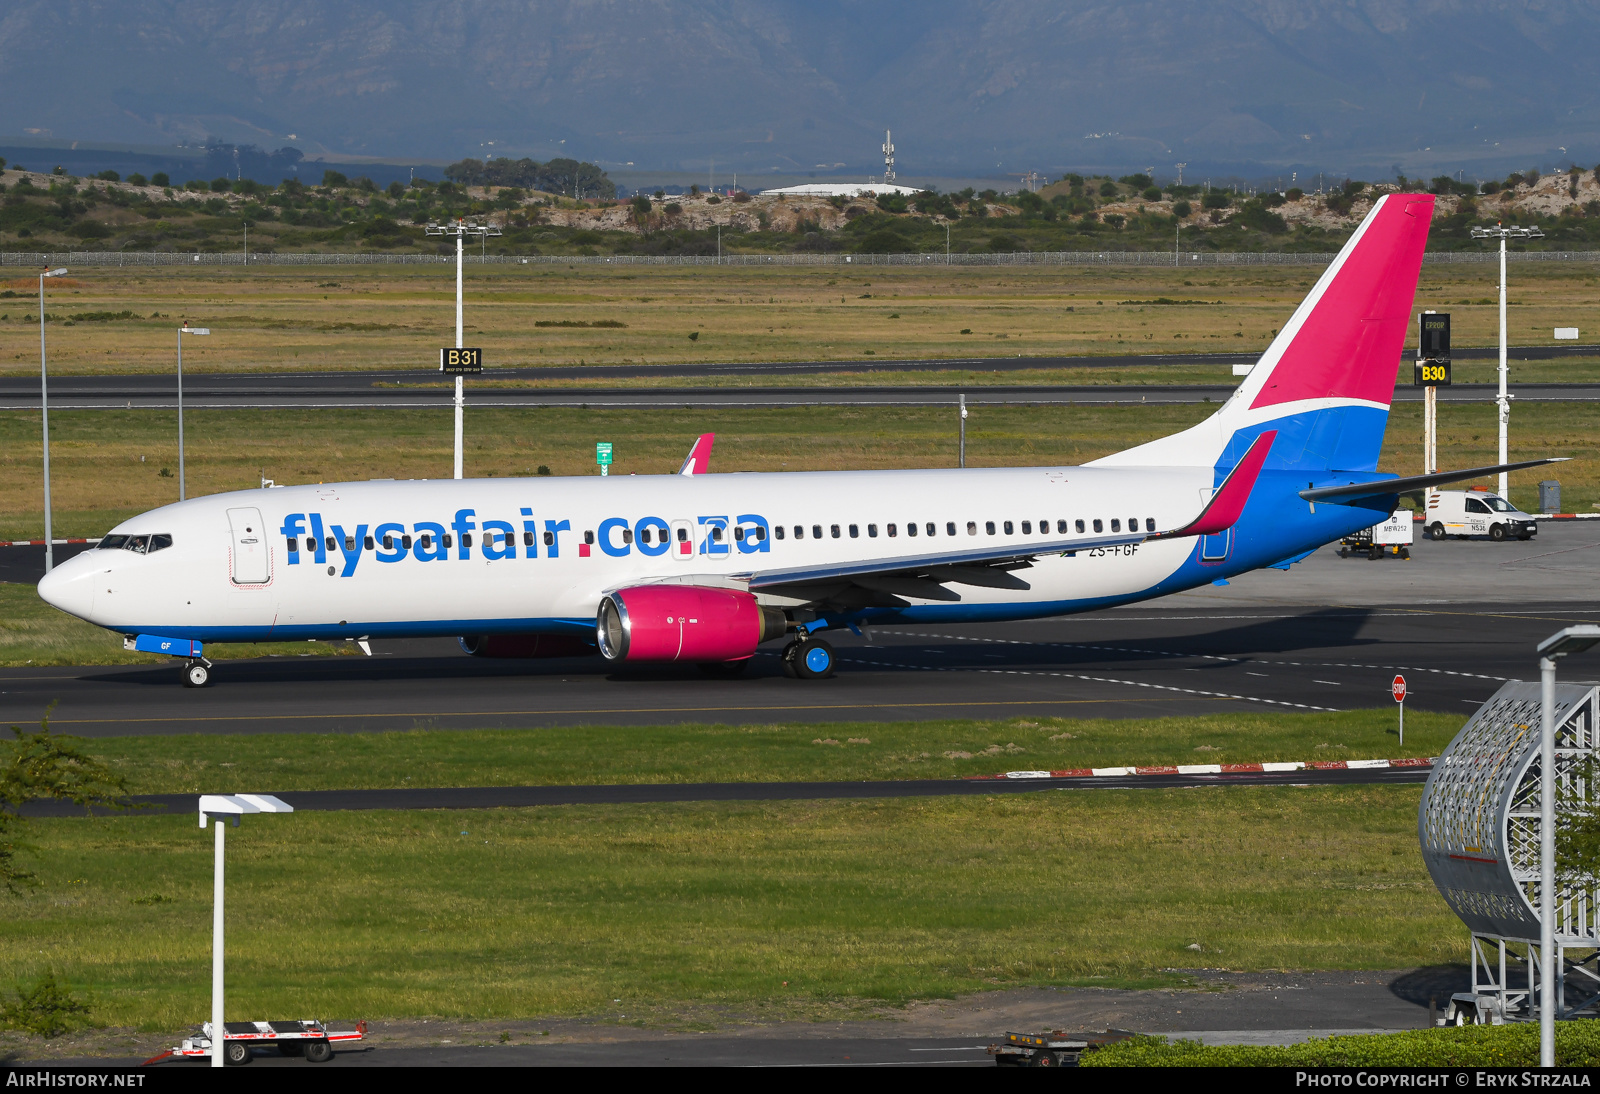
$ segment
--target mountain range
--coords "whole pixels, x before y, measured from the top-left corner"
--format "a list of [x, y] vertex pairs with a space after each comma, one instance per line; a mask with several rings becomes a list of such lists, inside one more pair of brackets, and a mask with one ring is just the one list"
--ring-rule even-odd
[[374, 0], [363, 5], [281, 0], [9, 0], [0, 13], [0, 129], [17, 136], [156, 145], [222, 140], [333, 158], [575, 157], [609, 166], [668, 170], [831, 175], [881, 173], [884, 130], [893, 130], [901, 176], [1153, 169], [1168, 178], [1185, 162], [1188, 175], [1328, 172], [1367, 178], [1461, 172], [1465, 177], [1600, 161], [1600, 4], [1575, 0], [1126, 0], [918, 0]]

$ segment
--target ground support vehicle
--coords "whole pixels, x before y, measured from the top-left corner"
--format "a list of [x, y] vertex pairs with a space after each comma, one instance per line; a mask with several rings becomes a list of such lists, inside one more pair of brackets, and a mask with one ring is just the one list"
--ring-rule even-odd
[[1109, 1044], [1129, 1039], [1137, 1035], [1127, 1031], [1117, 1030], [1070, 1034], [1060, 1029], [1041, 1034], [1026, 1034], [1007, 1032], [1006, 1041], [990, 1044], [987, 1050], [999, 1067], [1037, 1067], [1078, 1066], [1081, 1055]]
[[[360, 1041], [367, 1033], [366, 1021], [358, 1022], [355, 1031], [329, 1031], [323, 1022], [312, 1020], [225, 1023], [223, 1043], [225, 1063], [233, 1067], [250, 1063], [255, 1049], [274, 1045], [282, 1056], [301, 1056], [312, 1064], [331, 1060], [333, 1045]], [[188, 1057], [209, 1058], [212, 1052], [212, 1025], [208, 1022], [202, 1026], [200, 1035], [185, 1039], [181, 1044], [144, 1062], [147, 1066], [169, 1058]]]
[[1453, 535], [1465, 536], [1484, 535], [1495, 542], [1513, 538], [1526, 541], [1538, 533], [1537, 518], [1519, 510], [1508, 501], [1484, 489], [1465, 491], [1430, 491], [1427, 498], [1426, 527], [1429, 538], [1439, 541]]
[[1406, 510], [1396, 510], [1387, 520], [1370, 528], [1360, 530], [1340, 540], [1339, 556], [1343, 558], [1352, 556], [1378, 560], [1388, 555], [1405, 560], [1410, 560], [1410, 547], [1413, 541], [1413, 518], [1411, 512]]

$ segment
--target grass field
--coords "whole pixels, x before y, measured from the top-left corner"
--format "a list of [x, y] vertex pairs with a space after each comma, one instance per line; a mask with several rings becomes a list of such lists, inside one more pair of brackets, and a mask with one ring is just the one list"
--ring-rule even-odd
[[[1314, 267], [1248, 267], [1204, 270], [1082, 267], [996, 268], [724, 268], [468, 267], [465, 312], [468, 344], [483, 347], [489, 367], [618, 363], [744, 362], [922, 357], [955, 358], [1262, 350], [1321, 271]], [[432, 267], [89, 268], [46, 291], [53, 373], [166, 372], [174, 367], [174, 327], [184, 318], [210, 325], [215, 334], [186, 345], [185, 370], [280, 371], [416, 367], [423, 378], [453, 334], [453, 268]], [[1600, 331], [1599, 270], [1589, 264], [1553, 263], [1513, 267], [1509, 328], [1512, 344], [1548, 344], [1555, 325]], [[1495, 265], [1425, 266], [1416, 306], [1452, 312], [1456, 346], [1490, 346], [1498, 341]], [[11, 298], [0, 298], [0, 373], [25, 374], [37, 369], [36, 278], [5, 282]]]
[[[1382, 709], [1324, 713], [1224, 714], [1137, 720], [1063, 718], [794, 724], [595, 726], [400, 732], [396, 733], [125, 737], [101, 738], [82, 745], [123, 777], [133, 793], [239, 792], [422, 786], [478, 786], [953, 778], [1021, 769], [1058, 770], [1102, 766], [1394, 758], [1400, 754], [1393, 710]], [[1436, 755], [1460, 729], [1464, 718], [1416, 710], [1408, 716], [1406, 756]]]
[[[615, 442], [614, 474], [661, 474], [676, 471], [697, 433], [718, 433], [712, 468], [718, 471], [787, 471], [955, 466], [957, 442], [954, 413], [942, 408], [815, 407], [790, 409], [619, 410], [472, 408], [467, 413], [465, 466], [469, 476], [534, 474], [541, 464], [557, 475], [594, 474], [594, 441]], [[451, 410], [379, 409], [192, 411], [186, 416], [188, 484], [191, 496], [256, 487], [262, 475], [284, 485], [383, 478], [442, 478], [451, 474]], [[177, 499], [175, 416], [161, 410], [58, 411], [51, 415], [54, 529], [57, 536], [98, 536], [121, 519]], [[972, 466], [1074, 465], [1185, 428], [1215, 409], [1199, 404], [1172, 406], [978, 407], [967, 422], [968, 463]], [[1585, 404], [1529, 403], [1513, 409], [1511, 459], [1553, 455], [1581, 457], [1556, 471], [1568, 510], [1586, 510], [1600, 498], [1593, 409]], [[42, 534], [42, 480], [38, 414], [0, 411], [0, 539], [36, 538]], [[1440, 460], [1443, 467], [1472, 467], [1495, 462], [1496, 414], [1491, 404], [1445, 404], [1440, 411]], [[1421, 405], [1401, 403], [1391, 414], [1382, 469], [1404, 474], [1421, 471]], [[1534, 506], [1537, 481], [1552, 472], [1536, 469], [1513, 475], [1513, 499]]]
[[[1172, 967], [1393, 968], [1461, 959], [1463, 932], [1429, 882], [1415, 850], [1416, 787], [1084, 793], [885, 801], [544, 808], [472, 812], [332, 813], [250, 818], [229, 836], [229, 1018], [293, 1012], [345, 1019], [433, 1015], [482, 1017], [592, 1015], [630, 1022], [670, 1021], [684, 1004], [714, 1004], [756, 1014], [812, 1014], [1022, 984], [1150, 982]], [[187, 816], [47, 821], [31, 826], [45, 884], [0, 921], [0, 967], [28, 982], [49, 966], [91, 996], [100, 1022], [170, 1029], [198, 1021], [208, 1008], [211, 839]]]

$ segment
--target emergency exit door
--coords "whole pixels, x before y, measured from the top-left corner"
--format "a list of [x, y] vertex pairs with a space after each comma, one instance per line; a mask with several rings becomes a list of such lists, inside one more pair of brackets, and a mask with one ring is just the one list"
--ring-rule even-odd
[[232, 541], [232, 581], [239, 585], [256, 585], [268, 583], [271, 575], [268, 541], [259, 510], [254, 508], [227, 509]]

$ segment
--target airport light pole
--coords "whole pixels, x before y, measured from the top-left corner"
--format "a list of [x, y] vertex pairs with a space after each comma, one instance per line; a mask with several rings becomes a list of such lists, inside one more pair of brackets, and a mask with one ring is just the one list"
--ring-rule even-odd
[[43, 461], [45, 569], [48, 574], [53, 567], [52, 517], [48, 410], [44, 285], [44, 279], [67, 274], [67, 268], [58, 268], [51, 270], [47, 269], [39, 274], [39, 308], [41, 363], [41, 394]]
[[177, 409], [179, 477], [180, 501], [186, 500], [185, 451], [183, 405], [182, 338], [184, 334], [207, 336], [211, 333], [209, 328], [191, 327], [186, 319], [177, 334]]
[[[1497, 399], [1499, 426], [1499, 464], [1508, 463], [1508, 429], [1511, 398], [1508, 393], [1508, 373], [1506, 245], [1507, 238], [1526, 239], [1543, 237], [1542, 231], [1536, 227], [1508, 227], [1498, 224], [1493, 228], [1472, 227], [1471, 234], [1474, 239], [1494, 238], [1499, 240], [1499, 391]], [[1508, 472], [1499, 473], [1498, 492], [1503, 499], [1508, 495]]]
[[1560, 962], [1555, 953], [1555, 926], [1557, 895], [1555, 877], [1555, 819], [1554, 804], [1556, 785], [1554, 748], [1556, 661], [1564, 656], [1584, 651], [1600, 642], [1600, 626], [1582, 625], [1564, 629], [1539, 644], [1541, 683], [1540, 822], [1540, 948], [1543, 967], [1540, 988], [1540, 1067], [1555, 1066], [1554, 1033], [1555, 989]]
[[210, 817], [214, 824], [214, 892], [210, 1056], [213, 1069], [225, 1065], [224, 970], [224, 826], [229, 815], [237, 827], [240, 815], [259, 813], [293, 813], [293, 807], [271, 795], [236, 794], [232, 795], [202, 795], [199, 799], [199, 826], [203, 831]]
[[[454, 237], [457, 244], [455, 348], [460, 349], [463, 345], [463, 268], [464, 240], [467, 235], [477, 235], [483, 238], [502, 235], [501, 228], [492, 224], [465, 221], [458, 218], [454, 224], [429, 223], [424, 231], [430, 236]], [[460, 480], [463, 476], [464, 378], [459, 372], [455, 377], [454, 461], [453, 477]]]

